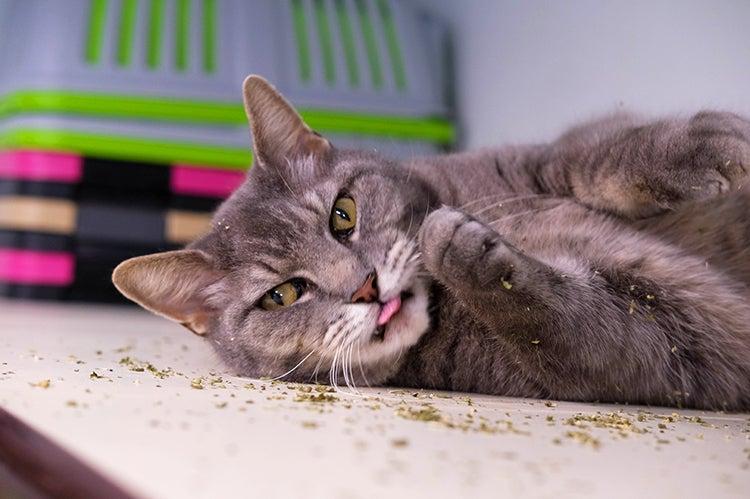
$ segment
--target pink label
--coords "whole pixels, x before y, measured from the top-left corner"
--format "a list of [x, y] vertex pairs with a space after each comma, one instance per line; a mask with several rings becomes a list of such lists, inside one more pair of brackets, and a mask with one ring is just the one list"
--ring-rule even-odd
[[73, 254], [61, 252], [48, 252], [8, 249], [0, 248], [0, 281], [18, 284], [59, 286], [70, 285], [74, 279], [75, 260]]
[[243, 181], [246, 173], [238, 171], [227, 171], [187, 165], [174, 165], [171, 169], [170, 185], [172, 192], [178, 194], [225, 198], [229, 196]]
[[72, 183], [78, 182], [82, 175], [82, 157], [67, 153], [40, 151], [21, 151], [0, 151], [0, 178], [5, 178], [35, 181], [46, 181]]

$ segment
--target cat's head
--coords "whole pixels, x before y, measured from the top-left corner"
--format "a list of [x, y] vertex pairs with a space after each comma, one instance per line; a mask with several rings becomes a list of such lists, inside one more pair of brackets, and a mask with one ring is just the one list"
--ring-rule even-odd
[[381, 383], [398, 368], [398, 360], [428, 330], [428, 280], [421, 271], [416, 234], [430, 208], [430, 189], [403, 167], [373, 153], [340, 150], [311, 129], [273, 87], [260, 77], [250, 76], [244, 83], [244, 101], [253, 136], [254, 165], [243, 185], [217, 210], [209, 233], [186, 249], [129, 259], [116, 268], [112, 280], [124, 295], [155, 313], [181, 323], [197, 334], [205, 335], [226, 362], [244, 375], [278, 377], [292, 370], [284, 379], [328, 381], [330, 373], [341, 383]]

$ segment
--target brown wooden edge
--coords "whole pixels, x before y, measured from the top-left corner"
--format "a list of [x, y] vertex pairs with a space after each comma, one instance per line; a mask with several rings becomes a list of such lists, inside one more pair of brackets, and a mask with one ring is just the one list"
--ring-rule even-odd
[[72, 499], [89, 499], [102, 497], [109, 499], [134, 499], [135, 497], [115, 484], [73, 455], [10, 413], [0, 407], [0, 466], [4, 466], [16, 478], [44, 497]]

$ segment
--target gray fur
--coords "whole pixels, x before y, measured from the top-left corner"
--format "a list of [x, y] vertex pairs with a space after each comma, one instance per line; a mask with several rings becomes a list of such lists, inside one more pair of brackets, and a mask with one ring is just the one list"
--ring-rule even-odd
[[[240, 374], [353, 385], [384, 384], [532, 397], [729, 409], [750, 409], [750, 194], [742, 188], [750, 161], [750, 122], [729, 113], [703, 112], [691, 118], [647, 122], [622, 114], [575, 128], [554, 143], [483, 150], [398, 163], [369, 152], [318, 148], [315, 154], [270, 157], [252, 168], [245, 183], [217, 211], [211, 232], [189, 247], [202, 253], [223, 277], [199, 291], [211, 313], [207, 337], [224, 360]], [[352, 303], [348, 300], [374, 268], [378, 273], [382, 302], [408, 288], [413, 294], [380, 341], [374, 336], [379, 303]], [[343, 244], [330, 235], [328, 221], [333, 203], [341, 191], [353, 196], [358, 206], [358, 225], [351, 240]], [[280, 310], [266, 311], [256, 305], [266, 291], [292, 277], [306, 278], [312, 286], [299, 302]]]

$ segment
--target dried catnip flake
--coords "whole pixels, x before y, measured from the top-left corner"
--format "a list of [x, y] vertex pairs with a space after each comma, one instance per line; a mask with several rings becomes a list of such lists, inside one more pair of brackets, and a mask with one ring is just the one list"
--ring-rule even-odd
[[397, 438], [391, 440], [391, 445], [394, 447], [398, 448], [402, 448], [407, 447], [409, 443], [407, 439], [403, 438]]
[[328, 403], [335, 403], [339, 398], [335, 396], [328, 393], [322, 392], [315, 394], [302, 392], [297, 394], [294, 400], [296, 402]]
[[590, 446], [595, 449], [599, 449], [601, 442], [587, 431], [579, 430], [574, 431], [570, 431], [566, 432], [565, 436], [570, 439], [576, 441], [581, 444]]

